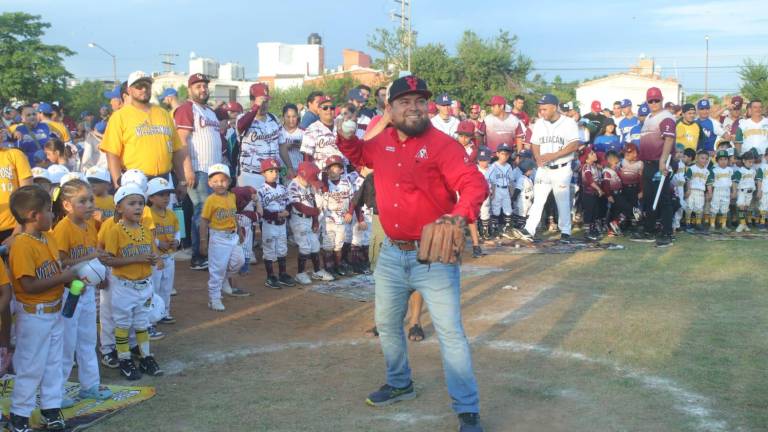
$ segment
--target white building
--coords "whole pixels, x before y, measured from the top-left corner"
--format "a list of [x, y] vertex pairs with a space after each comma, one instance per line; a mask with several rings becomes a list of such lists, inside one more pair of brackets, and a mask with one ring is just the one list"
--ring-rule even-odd
[[153, 74], [153, 94], [155, 99], [167, 88], [173, 88], [178, 90], [181, 86], [186, 86], [190, 74], [197, 73], [202, 73], [208, 76], [211, 80], [209, 84], [210, 104], [215, 105], [221, 102], [237, 101], [244, 106], [250, 106], [249, 90], [254, 81], [245, 81], [245, 70], [242, 65], [235, 63], [229, 63], [219, 64], [215, 59], [194, 57], [189, 60], [189, 73], [169, 73]]
[[259, 75], [259, 81], [268, 82], [273, 89], [285, 89], [302, 85], [307, 78], [316, 77], [324, 73], [324, 50], [320, 37], [314, 33], [309, 36], [307, 44], [287, 44], [276, 42], [266, 42], [258, 43]]
[[605, 77], [581, 83], [576, 89], [576, 98], [582, 115], [590, 112], [591, 103], [596, 100], [600, 102], [604, 108], [611, 109], [613, 102], [628, 98], [632, 101], [635, 108], [641, 103], [645, 101], [646, 92], [649, 87], [658, 87], [662, 92], [665, 102], [670, 101], [679, 105], [684, 99], [682, 86], [675, 78], [662, 78], [659, 70], [652, 59], [641, 58], [638, 64], [627, 72], [616, 73]]

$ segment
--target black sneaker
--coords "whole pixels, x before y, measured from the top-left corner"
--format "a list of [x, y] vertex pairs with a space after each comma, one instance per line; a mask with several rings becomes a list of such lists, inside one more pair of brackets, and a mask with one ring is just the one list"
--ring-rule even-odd
[[571, 237], [569, 234], [566, 234], [562, 233], [560, 239], [560, 243], [565, 244], [572, 244]]
[[473, 246], [473, 255], [472, 253], [473, 258], [479, 258], [485, 255], [482, 250], [480, 246]]
[[520, 229], [514, 228], [512, 231], [513, 235], [517, 238], [525, 241], [531, 243], [535, 240], [534, 239], [533, 235], [529, 233], [526, 229]]
[[146, 356], [140, 360], [139, 364], [139, 368], [142, 373], [147, 375], [154, 376], [162, 376], [164, 373], [155, 360], [153, 356]]
[[484, 430], [480, 423], [479, 414], [475, 413], [462, 413], [458, 415], [459, 425], [459, 432], [483, 432]]
[[664, 248], [672, 246], [674, 243], [671, 235], [661, 235], [663, 236], [659, 236], [656, 240], [656, 247], [659, 248]]
[[29, 418], [10, 413], [10, 420], [7, 425], [10, 432], [33, 432], [33, 430], [29, 425]]
[[273, 275], [274, 276], [268, 276], [265, 282], [265, 286], [275, 289], [280, 289], [281, 287], [279, 281], [277, 277]]
[[634, 233], [633, 233], [630, 238], [631, 241], [640, 242], [650, 243], [655, 241], [655, 239], [653, 235], [645, 232], [643, 231], [639, 231]]
[[190, 267], [191, 270], [206, 270], [208, 267], [208, 263], [207, 259], [200, 259], [196, 260], [192, 260]]
[[592, 229], [588, 231], [588, 232], [585, 236], [586, 239], [592, 241], [598, 241], [600, 236], [598, 230], [596, 229]]
[[139, 359], [142, 357], [142, 354], [140, 349], [138, 345], [137, 345], [130, 348], [130, 351], [132, 358]]
[[121, 375], [130, 381], [134, 381], [140, 379], [142, 376], [141, 372], [137, 369], [132, 359], [121, 359], [119, 363], [120, 371]]
[[400, 401], [415, 399], [416, 395], [412, 381], [406, 388], [396, 388], [386, 384], [377, 391], [370, 394], [366, 400], [366, 403], [371, 406], [378, 407], [387, 406]]
[[53, 409], [47, 409], [41, 410], [41, 421], [45, 426], [46, 430], [51, 431], [61, 431], [66, 429], [66, 425], [61, 409], [55, 408]]
[[101, 354], [101, 364], [108, 368], [115, 369], [119, 367], [119, 362], [117, 352], [114, 350], [106, 354]]
[[284, 273], [279, 275], [278, 279], [278, 283], [283, 286], [292, 287], [296, 285], [294, 278], [287, 274]]
[[336, 273], [340, 276], [345, 276], [349, 275], [350, 271], [349, 267], [345, 264], [343, 263], [336, 267]]

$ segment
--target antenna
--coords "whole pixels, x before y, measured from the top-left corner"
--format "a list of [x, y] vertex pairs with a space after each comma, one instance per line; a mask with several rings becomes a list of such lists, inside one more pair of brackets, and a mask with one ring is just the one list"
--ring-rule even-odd
[[163, 58], [162, 64], [164, 65], [164, 72], [169, 73], [173, 72], [173, 67], [176, 63], [173, 60], [180, 55], [176, 53], [162, 53], [158, 54]]
[[407, 44], [407, 70], [411, 70], [412, 33], [411, 16], [411, 4], [412, 0], [394, 0], [394, 2], [400, 4], [401, 10], [399, 14], [393, 11], [391, 14], [391, 19], [400, 18], [400, 26], [402, 38], [401, 42], [402, 46]]

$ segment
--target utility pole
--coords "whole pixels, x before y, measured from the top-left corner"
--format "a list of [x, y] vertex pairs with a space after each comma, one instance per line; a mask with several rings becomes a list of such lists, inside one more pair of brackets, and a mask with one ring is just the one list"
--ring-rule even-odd
[[174, 62], [174, 58], [179, 56], [179, 54], [173, 53], [161, 53], [160, 55], [163, 59], [163, 61], [161, 62], [164, 66], [164, 71], [165, 73], [169, 73], [173, 72], [173, 67], [176, 63]]
[[411, 4], [412, 0], [393, 0], [401, 5], [401, 10], [399, 14], [393, 12], [393, 17], [401, 18], [400, 19], [401, 45], [407, 45], [407, 68], [409, 72], [411, 69], [412, 39], [411, 8]]
[[709, 37], [707, 34], [705, 37], [706, 48], [705, 55], [705, 66], [704, 89], [704, 98], [708, 100], [708, 83], [709, 51]]

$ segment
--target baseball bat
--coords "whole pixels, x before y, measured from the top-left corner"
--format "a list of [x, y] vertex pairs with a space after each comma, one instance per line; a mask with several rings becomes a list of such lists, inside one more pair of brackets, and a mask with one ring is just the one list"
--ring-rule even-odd
[[[653, 205], [653, 211], [655, 211], [658, 203], [663, 186], [666, 179], [666, 175], [661, 177], [659, 185], [657, 189]], [[665, 166], [668, 170], [669, 168], [670, 161], [671, 159], [671, 155], [668, 155], [668, 156], [665, 162]]]

